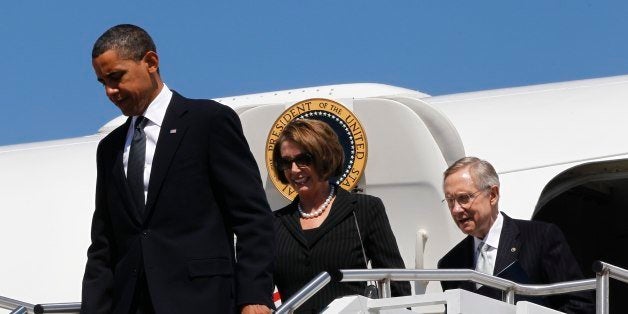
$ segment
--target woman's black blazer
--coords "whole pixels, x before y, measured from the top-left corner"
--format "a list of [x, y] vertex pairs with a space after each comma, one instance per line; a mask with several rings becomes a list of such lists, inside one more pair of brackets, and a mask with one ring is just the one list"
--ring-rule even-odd
[[[275, 212], [276, 250], [276, 266], [274, 280], [282, 299], [286, 300], [322, 271], [344, 269], [364, 269], [365, 264], [357, 228], [353, 213], [356, 215], [366, 255], [371, 260], [372, 268], [405, 268], [382, 201], [377, 197], [361, 194], [352, 194], [339, 187], [328, 216], [316, 232], [310, 244], [306, 238], [301, 228], [297, 209], [298, 197], [289, 205]], [[363, 294], [366, 284], [362, 282], [343, 283], [332, 282], [299, 308], [299, 312], [318, 312], [336, 298], [348, 295]], [[410, 295], [410, 286], [408, 282], [392, 282], [392, 296]]]

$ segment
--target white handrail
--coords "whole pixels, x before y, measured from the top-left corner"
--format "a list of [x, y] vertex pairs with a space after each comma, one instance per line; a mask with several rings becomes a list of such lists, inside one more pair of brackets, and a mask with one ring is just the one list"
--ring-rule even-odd
[[36, 305], [21, 301], [1, 296], [0, 297], [0, 308], [10, 310], [15, 314], [22, 313], [34, 313], [38, 314], [45, 313], [79, 313], [81, 308], [81, 303], [78, 302], [74, 303], [60, 303], [40, 304], [36, 304]]
[[512, 281], [468, 269], [425, 269], [421, 270], [405, 269], [351, 269], [349, 270], [341, 270], [331, 275], [326, 272], [320, 274], [279, 307], [276, 313], [291, 313], [328, 283], [332, 277], [338, 277], [338, 282], [377, 281], [381, 282], [386, 290], [390, 290], [390, 281], [410, 281], [414, 280], [427, 281], [472, 281], [504, 291], [504, 298], [507, 303], [514, 304], [514, 294], [537, 296], [560, 294], [581, 291], [592, 290], [596, 289], [596, 279], [580, 280], [540, 285], [530, 285], [518, 284]]
[[52, 313], [79, 313], [81, 308], [81, 302], [75, 302], [73, 303], [57, 303], [39, 304], [35, 305], [34, 310], [35, 314]]
[[10, 314], [28, 314], [28, 310], [24, 307], [23, 306], [19, 306], [9, 313]]
[[[415, 262], [415, 269], [424, 269], [425, 267], [424, 262], [424, 258], [425, 246], [428, 239], [428, 232], [423, 229], [419, 229], [416, 234]], [[423, 294], [426, 292], [428, 281], [415, 281], [415, 294], [420, 295], [418, 294]]]
[[[378, 281], [383, 291], [390, 291], [390, 281], [470, 281], [495, 288], [504, 291], [504, 298], [506, 302], [514, 304], [514, 294], [534, 296], [551, 295], [590, 290], [596, 290], [596, 314], [609, 314], [608, 287], [608, 280], [612, 278], [628, 283], [628, 270], [600, 261], [596, 261], [592, 267], [596, 274], [596, 279], [588, 279], [540, 285], [529, 285], [519, 284], [512, 281], [467, 269], [364, 269], [340, 270], [331, 274], [323, 271], [278, 308], [276, 313], [291, 313], [326, 285], [333, 280], [341, 282], [370, 281]], [[15, 313], [24, 313], [24, 309], [29, 313], [80, 313], [81, 303], [61, 303], [39, 304], [35, 305], [25, 302], [0, 296], [0, 308], [11, 310]]]
[[20, 307], [22, 307], [26, 308], [29, 312], [33, 311], [34, 305], [29, 303], [9, 298], [0, 296], [0, 308], [10, 310], [16, 310]]

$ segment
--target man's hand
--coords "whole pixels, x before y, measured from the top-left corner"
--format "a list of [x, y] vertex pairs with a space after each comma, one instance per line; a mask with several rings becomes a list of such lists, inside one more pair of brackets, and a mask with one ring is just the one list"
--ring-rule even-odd
[[269, 309], [266, 305], [254, 304], [250, 304], [252, 305], [247, 305], [243, 307], [241, 313], [244, 314], [270, 314], [271, 312], [270, 307]]

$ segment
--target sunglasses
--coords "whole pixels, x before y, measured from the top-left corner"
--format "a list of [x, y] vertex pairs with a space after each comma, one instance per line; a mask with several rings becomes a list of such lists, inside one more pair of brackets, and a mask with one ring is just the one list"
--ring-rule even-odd
[[313, 162], [313, 156], [309, 153], [302, 153], [291, 158], [287, 158], [283, 157], [276, 162], [276, 168], [282, 171], [289, 170], [294, 162], [297, 166], [297, 167], [302, 168], [310, 166]]

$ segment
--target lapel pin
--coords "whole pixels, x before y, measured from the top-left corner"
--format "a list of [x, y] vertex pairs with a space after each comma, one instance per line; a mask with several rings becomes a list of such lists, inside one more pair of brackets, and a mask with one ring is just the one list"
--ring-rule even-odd
[[512, 251], [513, 253], [516, 252], [516, 248], [514, 247], [512, 247], [511, 249], [511, 253]]
[[170, 134], [175, 134], [177, 131], [177, 129], [171, 129], [170, 132]]

